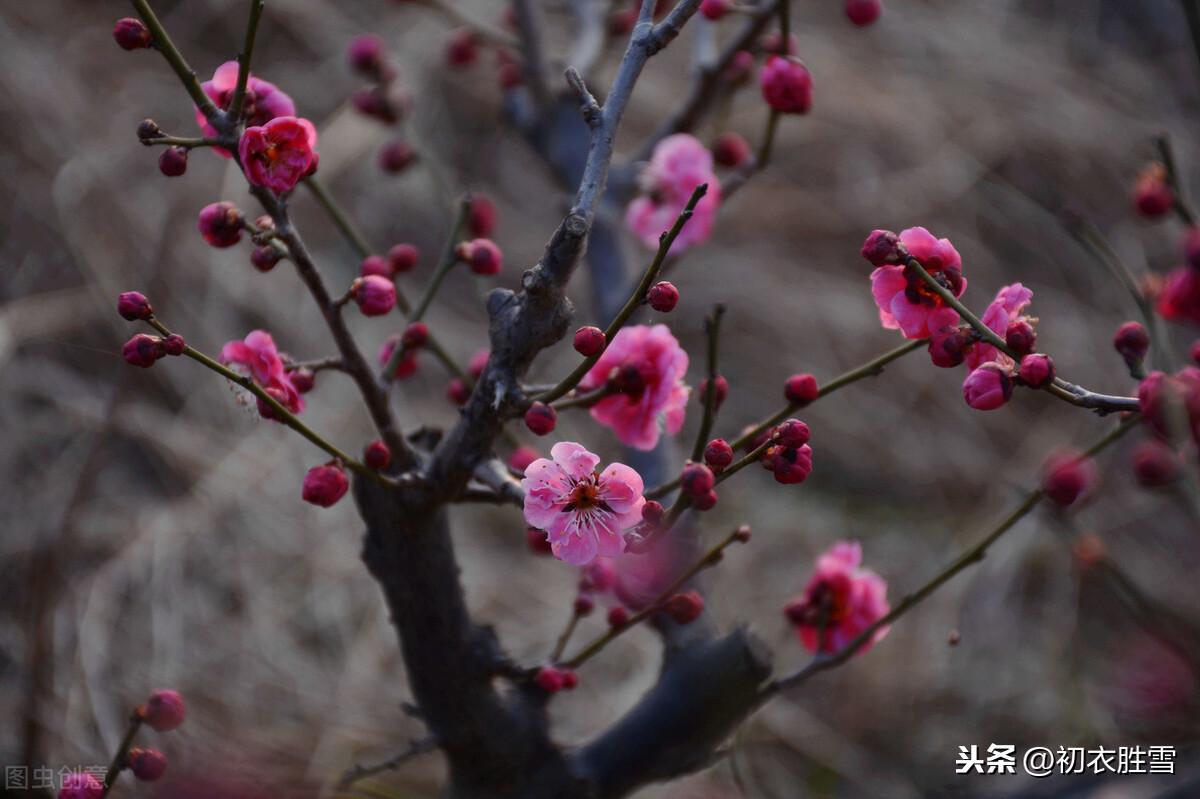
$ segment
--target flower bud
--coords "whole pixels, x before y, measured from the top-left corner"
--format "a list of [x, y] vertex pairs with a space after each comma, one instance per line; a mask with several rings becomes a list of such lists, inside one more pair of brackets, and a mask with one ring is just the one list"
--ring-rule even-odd
[[605, 333], [595, 326], [586, 326], [578, 329], [574, 335], [573, 344], [575, 350], [587, 358], [601, 353], [606, 345]]
[[787, 448], [794, 448], [802, 446], [810, 441], [811, 431], [807, 424], [797, 419], [787, 419], [772, 431], [772, 438], [781, 446]]
[[622, 629], [628, 625], [629, 621], [629, 611], [623, 606], [617, 605], [609, 609], [607, 616], [607, 621], [610, 627], [614, 629]]
[[533, 403], [525, 413], [524, 418], [526, 425], [531, 432], [538, 436], [547, 435], [555, 429], [557, 417], [557, 413], [554, 408], [542, 402], [538, 401]]
[[580, 592], [576, 597], [573, 604], [573, 610], [576, 616], [585, 616], [589, 615], [593, 612], [595, 604], [593, 599], [589, 594]]
[[426, 345], [429, 339], [429, 331], [427, 325], [423, 322], [417, 321], [408, 325], [401, 338], [402, 345], [408, 348], [413, 349], [420, 348]]
[[385, 124], [393, 124], [399, 120], [399, 109], [390, 100], [386, 89], [380, 86], [372, 86], [358, 89], [351, 96], [351, 103], [358, 112], [366, 116], [372, 117]]
[[339, 501], [345, 494], [349, 487], [349, 481], [341, 465], [336, 461], [331, 461], [326, 464], [311, 468], [304, 478], [302, 490], [302, 500], [321, 507], [330, 507]]
[[153, 315], [153, 310], [149, 301], [142, 293], [134, 291], [120, 293], [118, 298], [117, 309], [120, 316], [129, 321], [144, 320], [150, 319]]
[[1143, 325], [1135, 321], [1129, 321], [1122, 324], [1117, 330], [1114, 336], [1113, 345], [1116, 351], [1120, 354], [1131, 371], [1138, 372], [1150, 346], [1149, 334]]
[[469, 212], [466, 224], [467, 229], [474, 238], [489, 238], [494, 232], [498, 222], [498, 212], [494, 203], [487, 195], [480, 193], [472, 193]]
[[721, 166], [735, 169], [746, 163], [752, 156], [752, 148], [745, 138], [736, 132], [725, 132], [716, 137], [712, 146], [712, 153], [714, 161]]
[[352, 39], [347, 50], [347, 59], [350, 66], [353, 70], [369, 78], [377, 79], [389, 73], [384, 60], [384, 46], [381, 38], [372, 34], [363, 34]]
[[1138, 175], [1133, 192], [1133, 202], [1138, 213], [1149, 219], [1159, 218], [1169, 212], [1175, 204], [1175, 196], [1168, 182], [1166, 168], [1162, 163], [1155, 162], [1146, 166]]
[[186, 343], [182, 336], [178, 334], [172, 334], [165, 337], [162, 343], [165, 354], [171, 356], [181, 356], [184, 352], [186, 348]]
[[1158, 487], [1172, 484], [1179, 479], [1182, 469], [1182, 463], [1177, 453], [1168, 445], [1155, 439], [1148, 439], [1138, 443], [1133, 450], [1132, 461], [1134, 474], [1139, 484], [1148, 487]]
[[[715, 387], [714, 408], [718, 409], [721, 407], [728, 395], [729, 385], [727, 379], [722, 376], [718, 375], [715, 382]], [[706, 378], [700, 382], [698, 389], [698, 399], [701, 405], [705, 405], [707, 401], [709, 380]]]
[[103, 799], [105, 792], [103, 784], [91, 774], [82, 771], [70, 774], [63, 780], [57, 799]]
[[391, 453], [389, 447], [381, 440], [374, 440], [368, 444], [364, 450], [363, 462], [369, 468], [376, 471], [381, 471], [387, 468], [391, 461]]
[[254, 268], [263, 273], [268, 272], [275, 267], [275, 266], [282, 257], [282, 253], [275, 245], [267, 244], [255, 248], [251, 253], [251, 262]]
[[526, 531], [526, 542], [528, 547], [533, 553], [541, 555], [547, 555], [552, 553], [552, 546], [548, 539], [547, 534], [542, 530], [530, 527]]
[[501, 250], [492, 240], [485, 238], [481, 238], [460, 243], [455, 251], [458, 259], [468, 264], [472, 272], [481, 275], [493, 275], [500, 272], [503, 264], [503, 258]]
[[734, 54], [725, 70], [723, 77], [726, 82], [732, 86], [738, 86], [747, 82], [752, 77], [756, 62], [753, 53], [747, 50], [739, 50]]
[[385, 145], [381, 150], [379, 156], [379, 167], [388, 173], [397, 174], [408, 168], [417, 158], [417, 154], [414, 148], [406, 141], [402, 139], [396, 139]]
[[657, 525], [663, 518], [665, 511], [663, 505], [655, 500], [647, 500], [643, 506], [641, 513], [643, 521], [650, 525]]
[[651, 308], [662, 313], [668, 313], [675, 308], [679, 300], [679, 291], [671, 282], [661, 281], [651, 287], [647, 293], [646, 298]]
[[1048, 457], [1043, 466], [1042, 473], [1042, 489], [1048, 498], [1062, 507], [1069, 506], [1094, 486], [1097, 480], [1096, 466], [1092, 460], [1083, 454], [1067, 449], [1060, 449]]
[[535, 680], [538, 686], [547, 693], [555, 693], [563, 689], [564, 683], [563, 672], [556, 668], [551, 666], [546, 666], [539, 669], [536, 675]]
[[731, 446], [723, 439], [718, 438], [710, 441], [706, 446], [703, 454], [705, 462], [714, 472], [719, 472], [731, 464], [733, 460], [734, 454]]
[[971, 372], [962, 385], [964, 399], [970, 407], [979, 410], [992, 410], [1000, 407], [1010, 400], [1012, 393], [1012, 379], [1008, 370], [996, 363], [990, 362], [982, 365]]
[[507, 460], [507, 466], [512, 470], [523, 474], [532, 463], [540, 457], [539, 452], [531, 447], [523, 445], [516, 447]]
[[772, 472], [775, 481], [781, 484], [796, 484], [803, 483], [811, 473], [813, 468], [812, 459], [812, 450], [809, 445], [805, 444], [797, 447], [774, 446], [769, 449], [766, 464]]
[[820, 394], [818, 383], [813, 375], [805, 373], [793, 375], [785, 381], [784, 394], [789, 403], [798, 407], [805, 407], [818, 398]]
[[164, 357], [165, 353], [162, 339], [147, 334], [139, 333], [130, 338], [123, 346], [122, 355], [125, 361], [131, 365], [149, 369], [159, 358]]
[[159, 167], [162, 174], [169, 177], [182, 176], [186, 171], [188, 159], [188, 151], [184, 147], [166, 147], [162, 152], [159, 159]]
[[775, 112], [789, 114], [804, 114], [810, 110], [812, 103], [812, 76], [801, 61], [793, 56], [772, 55], [767, 60], [760, 73], [760, 85], [763, 98]]
[[154, 781], [160, 778], [166, 770], [167, 762], [165, 755], [156, 749], [134, 747], [129, 750], [126, 757], [126, 765], [137, 779], [143, 781]]
[[453, 404], [460, 407], [466, 403], [470, 396], [470, 389], [462, 379], [456, 377], [450, 379], [446, 385], [445, 394], [448, 400]]
[[364, 316], [377, 316], [389, 313], [394, 307], [396, 303], [396, 289], [394, 283], [389, 279], [375, 275], [371, 275], [356, 280], [357, 287], [354, 292], [355, 298], [361, 311]]
[[733, 5], [731, 0], [703, 0], [700, 4], [699, 11], [705, 18], [715, 21], [721, 19], [729, 12]]
[[445, 49], [446, 64], [452, 68], [462, 68], [472, 65], [478, 59], [479, 39], [475, 32], [466, 28], [460, 28], [453, 31], [447, 41]]
[[136, 129], [136, 135], [141, 142], [148, 145], [148, 140], [156, 138], [162, 135], [162, 131], [154, 120], [148, 118], [142, 120], [138, 125]]
[[137, 714], [142, 721], [156, 731], [163, 732], [174, 730], [182, 724], [185, 716], [185, 706], [182, 696], [176, 691], [169, 689], [161, 689], [155, 691], [147, 701], [137, 709]]
[[712, 509], [717, 503], [719, 498], [716, 490], [711, 490], [701, 495], [693, 498], [692, 505], [696, 510], [704, 512]]
[[888, 230], [876, 229], [869, 234], [862, 246], [860, 252], [863, 257], [875, 266], [898, 263], [901, 257], [899, 249], [899, 239], [896, 233]]
[[1032, 325], [1025, 319], [1019, 319], [1009, 324], [1005, 334], [1006, 345], [1015, 352], [1018, 357], [1032, 353], [1036, 344], [1036, 332]]
[[1056, 371], [1054, 363], [1050, 356], [1040, 353], [1032, 353], [1022, 358], [1018, 372], [1019, 379], [1029, 387], [1035, 389], [1041, 389], [1052, 383], [1056, 375]]
[[113, 38], [122, 49], [129, 51], [137, 49], [148, 48], [153, 44], [153, 37], [150, 31], [140, 19], [128, 17], [117, 20], [113, 29]]
[[383, 277], [390, 280], [393, 275], [393, 269], [389, 259], [382, 256], [373, 254], [366, 257], [360, 263], [360, 276], [364, 277], [373, 276]]
[[736, 529], [733, 535], [733, 539], [741, 543], [746, 543], [750, 541], [751, 537], [751, 528], [747, 525], [742, 524]]
[[672, 595], [664, 604], [663, 609], [677, 625], [685, 625], [695, 621], [703, 612], [705, 605], [703, 597], [695, 590]]
[[293, 385], [299, 393], [305, 394], [313, 390], [315, 386], [316, 374], [312, 369], [306, 368], [299, 368], [291, 370], [288, 374]]
[[239, 242], [243, 232], [243, 218], [236, 205], [227, 201], [211, 203], [201, 210], [198, 219], [198, 229], [205, 241], [211, 246], [219, 248], [229, 247]]
[[406, 243], [400, 243], [390, 248], [388, 252], [388, 259], [394, 272], [398, 274], [410, 271], [415, 267], [419, 259], [419, 251], [416, 246]]
[[560, 669], [560, 673], [562, 678], [562, 686], [564, 690], [572, 690], [577, 687], [579, 679], [577, 674], [575, 671], [568, 669]]
[[864, 27], [871, 25], [880, 17], [883, 11], [882, 0], [845, 0], [844, 9], [846, 16], [855, 26]]
[[715, 481], [712, 470], [704, 464], [689, 462], [683, 469], [681, 473], [681, 486], [683, 491], [694, 498], [699, 498], [706, 494], [713, 489]]

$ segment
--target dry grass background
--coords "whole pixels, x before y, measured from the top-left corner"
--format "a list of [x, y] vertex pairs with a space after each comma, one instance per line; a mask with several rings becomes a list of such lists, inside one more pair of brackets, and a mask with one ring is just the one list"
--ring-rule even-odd
[[[289, 353], [316, 358], [332, 349], [291, 270], [254, 273], [245, 248], [210, 250], [194, 231], [195, 212], [215, 198], [253, 205], [229, 163], [196, 152], [183, 179], [165, 180], [132, 132], [143, 116], [190, 136], [192, 111], [165, 65], [151, 53], [117, 51], [108, 34], [125, 3], [46, 0], [0, 7], [0, 460], [0, 761], [101, 764], [116, 745], [127, 710], [153, 686], [177, 686], [191, 703], [186, 727], [161, 739], [175, 780], [157, 796], [317, 796], [351, 762], [386, 758], [421, 730], [401, 709], [409, 693], [379, 594], [358, 560], [359, 525], [350, 502], [323, 511], [299, 502], [299, 480], [318, 455], [304, 442], [238, 408], [219, 379], [180, 360], [132, 371], [118, 357], [129, 327], [111, 311], [118, 290], [145, 289], [166, 322], [208, 353], [257, 326], [268, 326]], [[733, 390], [718, 429], [732, 432], [778, 405], [782, 377], [803, 369], [827, 378], [901, 342], [878, 327], [857, 246], [868, 229], [923, 224], [952, 239], [965, 257], [971, 304], [981, 307], [1001, 284], [1019, 280], [1033, 287], [1042, 343], [1066, 376], [1105, 391], [1133, 390], [1107, 340], [1134, 306], [1063, 230], [1053, 212], [1069, 203], [1093, 217], [1135, 269], [1173, 265], [1176, 229], [1141, 225], [1130, 213], [1127, 189], [1159, 129], [1174, 133], [1188, 174], [1195, 176], [1198, 72], [1175, 2], [890, 0], [884, 20], [865, 32], [850, 27], [834, 0], [796, 0], [800, 51], [817, 79], [813, 115], [784, 121], [773, 166], [724, 209], [714, 241], [687, 257], [673, 275], [685, 299], [669, 321], [688, 348], [700, 353], [702, 314], [716, 300], [729, 304], [723, 359]], [[1196, 740], [1194, 673], [1190, 701], [1136, 717], [1121, 712], [1113, 668], [1144, 648], [1123, 605], [1072, 567], [1067, 538], [1094, 530], [1145, 592], [1199, 622], [1197, 532], [1178, 499], [1131, 486], [1127, 442], [1103, 455], [1104, 490], [1067, 523], [1039, 511], [999, 543], [990, 556], [896, 626], [882, 646], [758, 714], [740, 736], [736, 765], [750, 797], [998, 795], [1028, 787], [998, 778], [955, 781], [952, 764], [959, 744], [1179, 743]], [[1004, 514], [1050, 448], [1093, 441], [1109, 424], [1027, 391], [997, 413], [972, 413], [959, 398], [960, 371], [936, 370], [919, 354], [811, 409], [817, 472], [802, 488], [785, 490], [752, 473], [704, 520], [708, 535], [749, 520], [757, 536], [710, 575], [711, 603], [723, 621], [748, 621], [777, 648], [780, 671], [804, 661], [777, 610], [805, 581], [814, 555], [838, 537], [857, 536], [898, 599]], [[322, 177], [379, 247], [407, 239], [434, 253], [448, 223], [448, 190], [483, 189], [500, 203], [507, 286], [536, 258], [565, 201], [523, 142], [501, 124], [491, 60], [467, 74], [443, 74], [436, 57], [446, 26], [419, 8], [372, 0], [272, 0], [262, 30], [255, 70], [284, 87], [321, 129]], [[568, 611], [576, 575], [559, 563], [529, 556], [515, 510], [459, 510], [456, 538], [471, 604], [523, 661], [546, 654]], [[411, 128], [426, 164], [399, 178], [381, 176], [373, 161], [387, 134], [346, 108], [356, 81], [342, 64], [345, 42], [368, 29], [386, 37], [417, 100]], [[587, 668], [580, 688], [553, 705], [560, 739], [580, 742], [624, 710], [653, 679], [659, 650], [652, 634], [636, 631]], [[156, 3], [178, 43], [203, 75], [234, 55], [245, 5], [233, 0]], [[486, 342], [480, 296], [490, 286], [452, 274], [430, 321], [463, 360]], [[678, 46], [648, 68], [619, 146], [629, 150], [676, 95], [687, 69], [687, 46]], [[348, 380], [324, 376], [305, 418], [349, 449], [370, 435]], [[306, 196], [297, 198], [297, 221], [333, 284], [349, 280], [356, 260]], [[438, 367], [430, 361], [397, 399], [407, 424], [451, 422]], [[645, 789], [643, 797], [738, 796], [729, 762], [678, 785]], [[436, 796], [439, 758], [429, 755], [375, 786], [393, 796]], [[720, 123], [756, 138], [765, 112], [751, 92]], [[559, 431], [617, 452], [585, 418], [570, 418]], [[563, 343], [537, 367], [542, 378], [560, 375], [574, 356]], [[354, 318], [368, 351], [393, 330]], [[1107, 787], [1106, 796], [1154, 796], [1145, 782]], [[499, 0], [474, 0], [472, 10], [497, 19]], [[579, 279], [573, 293], [586, 310], [589, 285]], [[121, 795], [152, 795], [146, 786], [121, 785]], [[405, 284], [415, 293], [429, 263]], [[207, 786], [187, 793], [180, 776]]]

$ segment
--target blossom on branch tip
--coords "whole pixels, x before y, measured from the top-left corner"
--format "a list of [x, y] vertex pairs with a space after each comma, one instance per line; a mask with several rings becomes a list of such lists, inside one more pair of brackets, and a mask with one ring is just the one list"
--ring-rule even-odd
[[418, 156], [416, 151], [405, 139], [395, 139], [384, 146], [379, 152], [379, 167], [388, 173], [397, 174], [403, 171], [416, 161]]
[[694, 498], [703, 496], [714, 488], [714, 475], [711, 469], [703, 464], [689, 462], [682, 470], [680, 480], [682, 491]]
[[706, 465], [714, 471], [718, 472], [730, 465], [733, 461], [734, 454], [732, 448], [726, 440], [718, 438], [708, 442], [704, 450], [703, 455]]
[[[1019, 322], [1031, 323], [1031, 319], [1023, 314], [1024, 309], [1032, 302], [1033, 292], [1018, 282], [1000, 289], [981, 317], [981, 321], [1000, 338], [1004, 339], [1012, 325]], [[973, 369], [985, 363], [995, 361], [1007, 366], [1014, 366], [1012, 359], [984, 340], [971, 346], [966, 356], [966, 364]]]
[[384, 315], [390, 312], [395, 306], [397, 297], [395, 285], [390, 279], [376, 275], [355, 279], [354, 292], [354, 297], [363, 315], [368, 317]]
[[706, 18], [713, 21], [719, 20], [725, 16], [731, 9], [733, 4], [732, 0], [702, 0], [699, 7], [700, 13]]
[[239, 155], [247, 178], [253, 185], [265, 187], [277, 193], [288, 192], [313, 169], [316, 162], [316, 129], [309, 120], [288, 116], [273, 118], [263, 126], [246, 127], [239, 142]]
[[145, 320], [153, 317], [153, 309], [147, 297], [142, 293], [134, 291], [120, 293], [118, 297], [117, 309], [120, 316], [129, 321]]
[[130, 338], [122, 347], [122, 358], [131, 365], [149, 369], [158, 359], [167, 355], [161, 338], [147, 334], [139, 333]]
[[805, 114], [811, 109], [813, 84], [811, 73], [799, 59], [794, 56], [771, 55], [767, 59], [760, 73], [760, 87], [763, 98], [771, 109], [779, 113], [790, 114]]
[[303, 481], [302, 490], [302, 500], [318, 506], [327, 508], [337, 503], [346, 493], [349, 487], [349, 481], [340, 463], [335, 460], [326, 464], [309, 469]]
[[[783, 612], [795, 627], [801, 642], [809, 651], [830, 653], [840, 651], [870, 627], [888, 614], [890, 609], [886, 597], [887, 583], [872, 570], [861, 568], [862, 552], [858, 541], [839, 541], [817, 559], [816, 569], [803, 594], [787, 604]], [[886, 635], [889, 628], [884, 626], [876, 630], [854, 654], [863, 654]]]
[[429, 337], [429, 333], [428, 326], [423, 322], [417, 321], [409, 324], [402, 335], [401, 339], [403, 346], [411, 348], [419, 348], [423, 347], [428, 343]]
[[1113, 347], [1122, 357], [1131, 370], [1139, 368], [1150, 348], [1150, 340], [1148, 332], [1143, 325], [1135, 321], [1128, 321], [1119, 326], [1113, 338]]
[[273, 339], [266, 331], [256, 330], [251, 332], [241, 341], [230, 341], [223, 346], [220, 355], [220, 362], [249, 378], [262, 387], [290, 412], [296, 414], [302, 413], [307, 406], [287, 371]]
[[[914, 268], [906, 264], [885, 263], [874, 270], [870, 277], [873, 296], [878, 307], [881, 324], [888, 329], [900, 329], [905, 337], [912, 340], [931, 336], [930, 315], [946, 306], [944, 299], [929, 287]], [[960, 297], [968, 284], [962, 273], [961, 257], [947, 238], [937, 239], [922, 226], [903, 230], [897, 237], [897, 246], [903, 248], [897, 257], [910, 256], [956, 297]], [[887, 231], [875, 231], [864, 245], [863, 254], [873, 263], [881, 257], [870, 239]], [[943, 317], [934, 317], [944, 325]]]
[[141, 721], [157, 731], [162, 732], [174, 730], [182, 724], [186, 711], [183, 699], [179, 692], [169, 689], [160, 689], [153, 692], [149, 699], [137, 709], [137, 714]]
[[988, 362], [976, 368], [969, 373], [962, 386], [964, 399], [969, 406], [977, 410], [992, 410], [1001, 407], [1011, 399], [1013, 383], [1009, 368], [994, 362]]
[[209, 245], [218, 248], [226, 248], [238, 243], [241, 239], [244, 227], [244, 220], [237, 206], [231, 202], [221, 201], [204, 206], [198, 217], [197, 226], [202, 236]]
[[1098, 478], [1097, 468], [1093, 460], [1084, 454], [1071, 449], [1064, 448], [1056, 451], [1047, 457], [1042, 469], [1042, 489], [1046, 496], [1061, 507], [1069, 506], [1094, 487]]
[[636, 471], [620, 463], [613, 463], [601, 471], [595, 471], [600, 458], [575, 442], [558, 442], [551, 450], [551, 459], [538, 458], [526, 470], [522, 485], [525, 491], [524, 516], [527, 523], [546, 532], [556, 558], [581, 567], [599, 556], [615, 557], [625, 550], [624, 532], [635, 527], [641, 521], [644, 502], [642, 479]]
[[694, 245], [702, 243], [710, 237], [721, 198], [721, 187], [713, 169], [713, 157], [700, 141], [689, 134], [680, 133], [666, 137], [655, 146], [651, 159], [639, 175], [639, 184], [643, 192], [628, 205], [625, 218], [626, 225], [648, 249], [658, 249], [661, 235], [672, 227], [695, 191], [702, 184], [707, 184], [707, 192], [697, 203], [692, 216], [671, 245], [670, 254], [677, 255]]
[[464, 405], [470, 397], [470, 389], [462, 379], [456, 377], [450, 379], [447, 383], [445, 393], [448, 400], [455, 405], [460, 406]]
[[347, 61], [353, 70], [369, 78], [379, 81], [389, 81], [394, 75], [394, 71], [387, 62], [383, 42], [381, 38], [373, 34], [363, 34], [353, 38], [347, 48]]
[[[251, 74], [248, 78], [243, 105], [244, 118], [248, 126], [261, 126], [278, 117], [295, 116], [296, 108], [291, 98], [276, 86]], [[228, 110], [236, 88], [239, 68], [237, 61], [228, 61], [217, 68], [212, 79], [201, 84], [201, 88], [219, 109]], [[195, 114], [197, 123], [207, 138], [216, 138], [218, 134], [198, 108]], [[228, 157], [229, 153], [221, 148], [213, 148], [220, 154]]]
[[164, 754], [156, 749], [134, 747], [129, 750], [126, 757], [126, 765], [137, 779], [141, 781], [156, 781], [164, 774], [167, 766], [167, 760]]
[[182, 336], [174, 333], [163, 338], [162, 342], [164, 352], [170, 356], [179, 356], [183, 354], [186, 348], [186, 343]]
[[762, 465], [773, 473], [774, 479], [781, 484], [796, 484], [804, 482], [812, 472], [812, 449], [808, 444], [811, 434], [809, 425], [797, 419], [788, 419], [775, 428], [770, 433], [771, 446], [766, 449], [761, 458]]
[[82, 771], [70, 774], [63, 781], [57, 799], [101, 799], [104, 795], [104, 785], [91, 774]]
[[255, 248], [251, 253], [251, 262], [255, 269], [264, 273], [270, 271], [278, 262], [282, 257], [281, 251], [275, 246], [271, 244], [267, 244]]
[[[392, 377], [397, 380], [403, 380], [415, 374], [418, 368], [418, 351], [414, 349], [406, 352], [396, 365]], [[401, 346], [402, 334], [393, 334], [385, 340], [377, 354], [377, 359], [380, 366], [386, 366], [390, 361], [396, 346]]]
[[623, 327], [613, 338], [604, 352], [578, 386], [582, 392], [593, 391], [611, 383], [617, 392], [596, 402], [589, 411], [594, 420], [613, 429], [621, 443], [647, 451], [657, 445], [662, 430], [673, 436], [683, 426], [690, 389], [682, 382], [688, 368], [688, 356], [665, 324], [652, 326], [640, 325]]
[[394, 274], [392, 265], [388, 259], [376, 254], [372, 254], [364, 258], [360, 263], [359, 273], [363, 277], [372, 276], [372, 275], [390, 279]]

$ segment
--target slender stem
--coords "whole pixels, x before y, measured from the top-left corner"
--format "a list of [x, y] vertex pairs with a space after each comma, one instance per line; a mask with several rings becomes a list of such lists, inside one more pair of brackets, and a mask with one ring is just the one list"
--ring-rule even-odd
[[146, 0], [131, 0], [134, 8], [153, 35], [153, 45], [165, 58], [184, 86], [193, 102], [206, 118], [220, 130], [222, 126], [214, 123], [223, 121], [223, 112], [216, 108], [212, 101], [204, 92], [193, 69], [189, 65], [171, 39]]
[[1195, 0], [1181, 0], [1185, 16], [1194, 50], [1198, 58], [1200, 58], [1200, 3]]
[[550, 662], [555, 663], [560, 661], [572, 635], [577, 627], [579, 621], [581, 617], [579, 613], [573, 610], [568, 622], [562, 632], [557, 639], [555, 646], [550, 657]]
[[249, 14], [243, 47], [237, 58], [239, 67], [236, 86], [228, 111], [232, 128], [236, 128], [242, 122], [247, 85], [250, 74], [251, 63], [258, 26], [264, 9], [264, 0], [251, 0]]
[[223, 146], [227, 143], [219, 139], [198, 137], [177, 137], [165, 135], [148, 139], [142, 139], [141, 143], [147, 146], [158, 145], [183, 147], [189, 149], [201, 147], [218, 147]]
[[[412, 309], [402, 307], [410, 324], [420, 320], [432, 301], [445, 276], [456, 263], [456, 246], [470, 213], [471, 201], [468, 194], [460, 201], [458, 210], [440, 256], [438, 264], [417, 306]], [[394, 382], [396, 370], [409, 349], [401, 342], [394, 348], [380, 375], [380, 379], [389, 386]], [[472, 382], [456, 365], [451, 368], [452, 372], [470, 386]], [[436, 356], [445, 351], [439, 347], [434, 350]]]
[[[865, 378], [880, 375], [887, 364], [909, 353], [919, 349], [928, 342], [924, 339], [910, 341], [871, 360], [864, 364], [838, 376], [820, 387], [817, 399], [823, 398], [846, 386]], [[745, 432], [729, 443], [736, 450], [755, 438], [763, 432], [777, 425], [802, 407], [789, 403], [781, 409], [754, 425]], [[645, 493], [646, 498], [655, 499], [665, 495], [679, 487], [680, 482], [677, 478]]]
[[142, 723], [141, 715], [135, 712], [131, 717], [124, 737], [118, 747], [109, 767], [105, 773], [101, 797], [107, 797], [120, 772], [126, 768], [128, 752]]
[[[1195, 226], [1197, 222], [1196, 214], [1190, 203], [1187, 190], [1180, 177], [1172, 143], [1170, 138], [1165, 132], [1156, 137], [1156, 143], [1167, 174], [1167, 179], [1175, 198], [1174, 208], [1181, 221], [1188, 226]], [[1186, 1], [1184, 6], [1191, 6]]]
[[705, 328], [708, 342], [707, 357], [707, 382], [705, 395], [703, 400], [704, 410], [701, 424], [693, 447], [691, 459], [695, 462], [700, 462], [715, 420], [717, 393], [717, 380], [719, 376], [718, 359], [720, 324], [726, 309], [723, 304], [717, 304], [705, 322]]
[[566, 377], [553, 388], [535, 399], [549, 403], [563, 396], [575, 388], [600, 358], [618, 332], [643, 302], [647, 292], [658, 275], [673, 243], [692, 216], [696, 206], [707, 192], [707, 184], [701, 184], [696, 189], [670, 229], [662, 234], [657, 252], [643, 276], [620, 311], [605, 330], [605, 345], [601, 351], [585, 359]]
[[[258, 399], [266, 404], [272, 409], [273, 417], [294, 430], [315, 445], [343, 463], [349, 468], [359, 474], [383, 485], [393, 486], [398, 483], [365, 466], [326, 440], [302, 422], [276, 399], [250, 378], [238, 374], [199, 350], [186, 345], [183, 354], [250, 392]], [[156, 318], [152, 317], [146, 321], [156, 330], [164, 336], [172, 335], [171, 331]]]
[[395, 770], [409, 760], [421, 754], [430, 752], [437, 748], [438, 744], [436, 737], [430, 736], [422, 739], [412, 741], [407, 749], [383, 762], [373, 766], [366, 766], [356, 765], [346, 771], [339, 781], [339, 787], [344, 790], [349, 788], [355, 783], [367, 777], [390, 770]]
[[572, 396], [554, 401], [551, 406], [558, 411], [575, 408], [590, 408], [601, 400], [615, 393], [610, 385], [606, 383], [593, 391], [580, 395]]
[[[964, 569], [983, 560], [989, 547], [1037, 506], [1045, 496], [1041, 488], [1029, 492], [1021, 503], [975, 545], [962, 554], [917, 590], [907, 595], [886, 615], [869, 626], [853, 640], [835, 653], [817, 656], [804, 667], [791, 675], [771, 682], [763, 690], [763, 699], [799, 685], [815, 674], [830, 669], [847, 661], [882, 628], [890, 624], [906, 613]], [[1141, 419], [1135, 414], [1126, 419], [1087, 450], [1084, 456], [1092, 457], [1133, 429]]]
[[739, 531], [735, 530], [729, 534], [697, 559], [648, 605], [630, 617], [625, 625], [618, 627], [611, 627], [603, 634], [593, 640], [572, 657], [561, 665], [565, 668], [575, 669], [599, 652], [612, 641], [659, 611], [663, 605], [699, 572], [717, 564], [726, 548], [739, 539], [738, 535]]
[[327, 370], [336, 370], [345, 371], [346, 367], [344, 361], [338, 356], [332, 356], [324, 358], [306, 361], [297, 361], [285, 364], [286, 371], [293, 371], [301, 369], [307, 369], [311, 371], [316, 372]]

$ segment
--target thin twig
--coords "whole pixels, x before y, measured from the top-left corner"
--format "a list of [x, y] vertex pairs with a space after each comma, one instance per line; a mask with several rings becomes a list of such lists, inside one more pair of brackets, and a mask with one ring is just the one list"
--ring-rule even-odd
[[133, 6], [153, 36], [153, 45], [165, 58], [185, 88], [193, 102], [209, 122], [220, 131], [223, 127], [224, 117], [224, 112], [217, 108], [203, 90], [195, 72], [189, 65], [171, 39], [146, 0], [131, 0]]
[[715, 420], [717, 406], [719, 367], [718, 363], [720, 327], [721, 321], [726, 309], [723, 304], [717, 304], [705, 321], [705, 330], [708, 342], [707, 353], [707, 378], [706, 391], [703, 400], [703, 413], [702, 420], [692, 452], [691, 459], [695, 462], [700, 462]]
[[432, 735], [421, 739], [413, 740], [407, 749], [383, 762], [372, 766], [355, 765], [346, 771], [339, 780], [339, 787], [344, 790], [349, 788], [355, 783], [369, 776], [391, 770], [395, 770], [408, 761], [419, 755], [430, 752], [438, 747], [437, 739]]
[[128, 752], [141, 725], [142, 721], [140, 713], [134, 712], [130, 718], [126, 732], [115, 753], [112, 761], [104, 776], [101, 797], [107, 797], [119, 774], [126, 768]]
[[264, 9], [264, 0], [251, 0], [249, 14], [242, 51], [238, 54], [237, 59], [239, 69], [234, 93], [227, 111], [231, 127], [235, 128], [243, 121], [245, 95], [250, 74], [252, 57], [259, 23]]
[[1173, 207], [1182, 222], [1189, 226], [1195, 226], [1197, 222], [1197, 216], [1189, 201], [1189, 193], [1181, 178], [1170, 137], [1165, 131], [1156, 137], [1156, 145], [1159, 150], [1161, 159], [1166, 171], [1168, 183], [1174, 195], [1174, 202]]
[[579, 100], [581, 113], [585, 122], [593, 129], [601, 124], [603, 114], [600, 106], [596, 99], [588, 89], [578, 71], [573, 67], [568, 67], [565, 71], [565, 78], [569, 87]]

